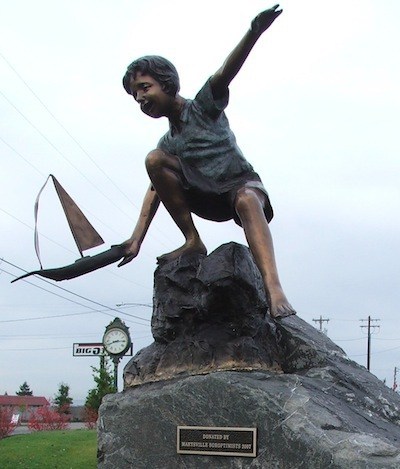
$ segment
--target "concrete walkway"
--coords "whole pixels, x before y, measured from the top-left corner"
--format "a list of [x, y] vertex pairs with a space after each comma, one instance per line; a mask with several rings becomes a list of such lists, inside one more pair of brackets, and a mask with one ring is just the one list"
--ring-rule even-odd
[[[32, 432], [25, 423], [21, 425], [17, 426], [13, 432], [12, 431], [11, 435], [16, 435], [27, 434], [32, 433]], [[67, 429], [68, 430], [86, 429], [85, 424], [82, 422], [70, 422]]]

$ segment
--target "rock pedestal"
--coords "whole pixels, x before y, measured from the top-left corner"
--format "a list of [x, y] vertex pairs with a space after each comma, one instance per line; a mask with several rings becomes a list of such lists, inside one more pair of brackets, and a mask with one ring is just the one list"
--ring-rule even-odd
[[[364, 368], [348, 359], [343, 351], [325, 336], [296, 316], [273, 322], [267, 314], [268, 307], [259, 273], [246, 247], [232, 243], [219, 248], [207, 257], [188, 257], [159, 267], [155, 273], [154, 304], [152, 323], [154, 343], [139, 352], [125, 367], [124, 375], [125, 387], [124, 392], [106, 396], [100, 409], [98, 460], [100, 469], [253, 468], [311, 469], [332, 468], [400, 468], [400, 398]], [[178, 454], [176, 444], [177, 426], [257, 428], [257, 457]]]

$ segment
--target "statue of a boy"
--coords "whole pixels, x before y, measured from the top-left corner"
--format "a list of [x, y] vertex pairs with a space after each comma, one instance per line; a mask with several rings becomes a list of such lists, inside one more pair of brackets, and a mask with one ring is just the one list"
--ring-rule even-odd
[[258, 175], [244, 157], [237, 145], [224, 111], [228, 103], [229, 85], [239, 71], [256, 42], [282, 12], [278, 4], [256, 16], [250, 28], [219, 69], [209, 79], [193, 100], [187, 100], [179, 95], [179, 78], [175, 67], [167, 60], [158, 56], [146, 56], [138, 59], [129, 65], [123, 80], [124, 89], [139, 103], [142, 112], [153, 118], [168, 117], [170, 130], [161, 138], [156, 149], [148, 154], [145, 161], [151, 184], [145, 196], [140, 215], [131, 237], [123, 243], [125, 255], [119, 266], [126, 264], [137, 256], [146, 233], [161, 201], [185, 237], [185, 243], [179, 248], [158, 258], [159, 262], [168, 262], [186, 254], [197, 253], [206, 254], [206, 249], [193, 222], [192, 213], [209, 220], [222, 221], [233, 219], [243, 227], [251, 252], [261, 273], [270, 304], [270, 315], [275, 318], [283, 317], [295, 314], [281, 287], [276, 266], [272, 240], [268, 224], [274, 215], [268, 195]]

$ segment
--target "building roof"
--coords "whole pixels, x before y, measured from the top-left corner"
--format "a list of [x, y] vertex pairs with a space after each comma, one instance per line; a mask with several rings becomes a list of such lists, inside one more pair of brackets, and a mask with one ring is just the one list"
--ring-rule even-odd
[[0, 406], [45, 406], [50, 404], [48, 400], [44, 397], [40, 396], [22, 396], [0, 395]]

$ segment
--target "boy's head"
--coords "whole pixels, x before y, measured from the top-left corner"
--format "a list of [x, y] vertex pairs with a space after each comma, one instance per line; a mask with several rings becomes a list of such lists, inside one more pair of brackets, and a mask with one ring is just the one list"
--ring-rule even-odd
[[131, 78], [135, 79], [136, 74], [139, 72], [143, 75], [149, 75], [158, 82], [165, 93], [173, 97], [178, 93], [180, 88], [179, 77], [176, 69], [172, 63], [166, 59], [160, 56], [145, 56], [136, 60], [129, 65], [123, 79], [123, 85], [127, 93], [131, 94], [130, 83]]

